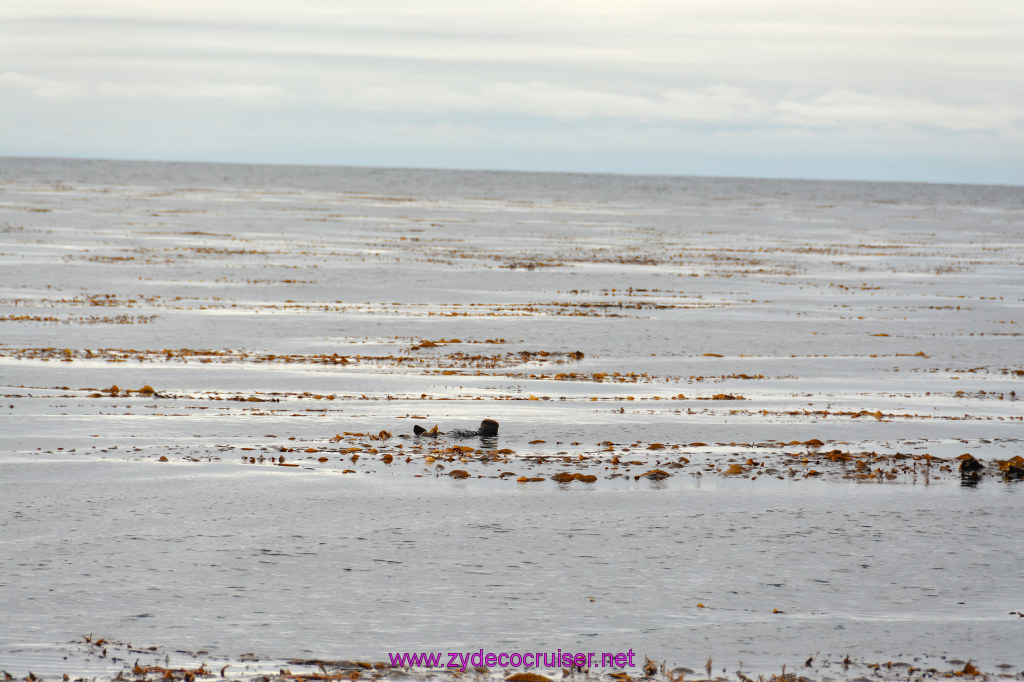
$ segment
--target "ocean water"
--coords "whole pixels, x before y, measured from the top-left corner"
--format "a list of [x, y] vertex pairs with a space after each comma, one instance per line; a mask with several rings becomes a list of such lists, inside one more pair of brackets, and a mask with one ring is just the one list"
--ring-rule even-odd
[[[162, 663], [216, 661], [251, 673], [288, 659], [386, 660], [390, 651], [634, 651], [671, 666], [768, 673], [812, 659], [819, 674], [842, 659], [952, 669], [967, 661], [1011, 675], [1024, 669], [1023, 484], [1004, 475], [1005, 462], [1023, 454], [1024, 188], [1009, 187], [18, 159], [0, 159], [0, 668], [13, 674], [113, 676], [139, 658]], [[412, 427], [472, 428], [486, 416], [502, 424], [497, 440], [412, 438]], [[976, 479], [960, 480], [957, 457], [969, 452], [986, 466]], [[555, 474], [594, 477], [558, 482]]]

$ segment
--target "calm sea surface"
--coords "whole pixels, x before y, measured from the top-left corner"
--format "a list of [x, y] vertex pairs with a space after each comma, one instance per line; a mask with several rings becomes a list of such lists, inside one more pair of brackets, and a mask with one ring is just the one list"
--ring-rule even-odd
[[[813, 660], [826, 667], [843, 659], [955, 669], [970, 659], [985, 670], [1018, 673], [1024, 665], [1024, 484], [1005, 477], [1006, 462], [1024, 454], [1024, 188], [1005, 187], [159, 163], [0, 159], [0, 668], [16, 675], [114, 675], [139, 658], [181, 665], [298, 658], [386, 660], [389, 651], [632, 651], [672, 666], [767, 672]], [[411, 438], [413, 425], [472, 428], [487, 416], [502, 424], [496, 441]], [[960, 481], [957, 458], [968, 452], [985, 466], [977, 480]], [[560, 472], [593, 479], [558, 482]]]

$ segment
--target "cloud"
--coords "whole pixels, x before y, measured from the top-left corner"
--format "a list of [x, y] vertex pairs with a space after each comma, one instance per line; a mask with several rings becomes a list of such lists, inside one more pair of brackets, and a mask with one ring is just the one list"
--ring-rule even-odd
[[458, 89], [439, 83], [408, 82], [382, 85], [337, 84], [330, 89], [332, 103], [338, 107], [376, 111], [401, 111], [426, 113], [436, 115], [461, 114], [495, 114], [518, 115], [566, 121], [607, 118], [640, 121], [673, 121], [679, 123], [702, 121], [730, 122], [755, 120], [770, 113], [770, 106], [737, 88], [722, 85], [694, 90], [669, 90], [654, 96], [562, 85], [540, 80], [523, 82], [503, 81]]
[[[808, 155], [871, 154], [873, 158], [913, 154], [922, 159], [937, 149], [971, 158], [1024, 158], [1024, 72], [1016, 66], [1024, 55], [1024, 15], [1015, 11], [1022, 0], [866, 0], [861, 3], [823, 3], [810, 0], [639, 0], [630, 4], [605, 0], [509, 0], [497, 4], [468, 0], [294, 0], [284, 9], [277, 0], [183, 0], [172, 5], [115, 0], [39, 0], [0, 8], [0, 148], [55, 156], [95, 139], [93, 155], [106, 156], [109, 144], [127, 145], [125, 155], [158, 156], [211, 148], [223, 159], [290, 161], [302, 148], [318, 153], [333, 139], [322, 160], [346, 159], [346, 150], [364, 149], [363, 161], [373, 163], [374, 149], [390, 148], [389, 164], [414, 148], [441, 164], [453, 148], [498, 151], [502, 139], [507, 159], [528, 168], [525, 149], [556, 155], [562, 149], [612, 158], [701, 155], [708, 164], [718, 154], [774, 155], [784, 165], [799, 148]], [[502, 158], [488, 156], [489, 167], [501, 167]]]
[[365, 83], [356, 78], [319, 78], [287, 84], [186, 80], [139, 82], [106, 79], [92, 83], [5, 71], [0, 74], [0, 91], [7, 89], [40, 101], [118, 104], [127, 101], [170, 101], [215, 102], [242, 107], [271, 105], [324, 106], [337, 111], [424, 114], [434, 116], [488, 115], [517, 116], [565, 122], [612, 120], [639, 124], [706, 125], [721, 128], [737, 125], [783, 128], [928, 128], [956, 133], [1024, 128], [1024, 101], [1014, 101], [1008, 94], [959, 104], [895, 93], [878, 93], [836, 89], [797, 97], [755, 93], [750, 89], [722, 84], [693, 89], [671, 88], [653, 94], [580, 87], [541, 80], [501, 81], [456, 87], [443, 81], [414, 81], [398, 78], [382, 83]]
[[1024, 101], [1012, 101], [1005, 96], [962, 103], [952, 103], [894, 93], [879, 93], [832, 90], [799, 97], [756, 94], [751, 90], [722, 84], [696, 89], [668, 89], [654, 95], [581, 88], [538, 80], [522, 82], [503, 81], [457, 90], [442, 83], [415, 83], [365, 86], [354, 84], [339, 87], [332, 97], [335, 106], [355, 110], [422, 113], [441, 116], [459, 114], [506, 114], [566, 121], [609, 119], [640, 123], [707, 124], [722, 127], [737, 124], [784, 128], [873, 127], [929, 128], [955, 132], [1009, 129], [1024, 125]]
[[78, 99], [87, 94], [87, 89], [80, 84], [72, 81], [26, 75], [12, 71], [5, 71], [0, 74], [0, 92], [7, 89], [17, 96], [26, 96], [40, 100], [55, 101], [69, 101]]
[[7, 90], [13, 94], [41, 101], [69, 103], [74, 102], [94, 104], [106, 100], [126, 100], [151, 101], [155, 99], [170, 100], [218, 100], [243, 104], [266, 104], [282, 99], [286, 90], [274, 84], [218, 83], [207, 81], [198, 81], [182, 83], [148, 83], [104, 81], [93, 83], [28, 75], [12, 71], [5, 71], [0, 74], [0, 92]]
[[192, 100], [219, 100], [244, 104], [267, 104], [280, 101], [287, 92], [279, 86], [271, 84], [221, 83], [202, 81], [180, 84], [162, 85], [150, 83], [124, 83], [103, 81], [95, 89], [95, 95], [100, 98]]
[[982, 101], [964, 105], [958, 105], [896, 94], [884, 95], [838, 90], [834, 90], [803, 102], [787, 100], [777, 103], [774, 120], [779, 123], [795, 126], [906, 126], [911, 127], [922, 126], [958, 132], [1012, 128], [1024, 123], [1024, 102]]
[[696, 90], [668, 90], [655, 97], [604, 91], [573, 88], [541, 81], [532, 81], [524, 83], [498, 83], [484, 88], [479, 96], [494, 107], [530, 115], [549, 117], [561, 120], [597, 118], [616, 118], [640, 121], [673, 121], [681, 123], [697, 121], [733, 122], [755, 120], [769, 113], [767, 105], [738, 88], [722, 85]]

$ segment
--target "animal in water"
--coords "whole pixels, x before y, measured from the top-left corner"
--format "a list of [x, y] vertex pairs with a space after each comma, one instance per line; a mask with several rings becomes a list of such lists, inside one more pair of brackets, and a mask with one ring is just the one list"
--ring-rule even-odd
[[978, 479], [980, 470], [984, 469], [984, 465], [978, 460], [972, 456], [968, 455], [963, 459], [962, 459], [959, 466], [960, 474], [962, 479]]
[[424, 436], [430, 437], [444, 435], [454, 438], [459, 438], [461, 439], [478, 437], [483, 438], [492, 438], [496, 437], [498, 433], [499, 425], [497, 421], [493, 419], [483, 419], [479, 428], [475, 430], [463, 429], [455, 429], [448, 432], [438, 431], [436, 425], [433, 429], [428, 430], [418, 425], [414, 425], [413, 431], [417, 437]]

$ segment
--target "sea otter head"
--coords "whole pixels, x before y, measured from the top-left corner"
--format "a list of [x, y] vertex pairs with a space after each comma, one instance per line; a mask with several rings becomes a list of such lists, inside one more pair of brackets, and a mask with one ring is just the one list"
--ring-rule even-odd
[[497, 421], [492, 419], [485, 419], [480, 423], [479, 434], [482, 437], [496, 437], [498, 433], [499, 425]]

